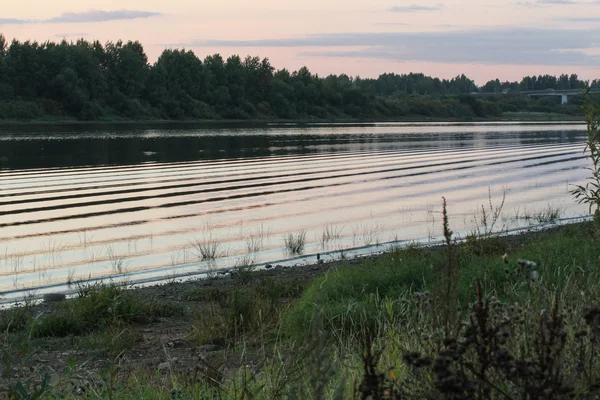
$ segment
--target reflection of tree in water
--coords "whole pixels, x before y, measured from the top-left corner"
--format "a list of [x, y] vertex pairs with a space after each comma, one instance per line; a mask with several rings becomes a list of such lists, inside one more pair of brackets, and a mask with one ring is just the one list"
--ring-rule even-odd
[[434, 149], [480, 147], [495, 144], [521, 145], [542, 142], [554, 143], [574, 143], [582, 141], [582, 132], [575, 130], [563, 130], [551, 133], [542, 129], [538, 131], [490, 132], [485, 126], [478, 132], [462, 132], [460, 127], [448, 128], [446, 132], [429, 132], [424, 127], [421, 133], [399, 126], [382, 127], [375, 125], [346, 126], [324, 125], [305, 127], [229, 126], [225, 128], [212, 126], [178, 125], [174, 127], [167, 124], [159, 127], [105, 126], [17, 126], [6, 129], [5, 137], [0, 148], [0, 168], [33, 168], [104, 165], [131, 165], [149, 162], [175, 162], [235, 158], [346, 152], [351, 151], [387, 151], [413, 149]]

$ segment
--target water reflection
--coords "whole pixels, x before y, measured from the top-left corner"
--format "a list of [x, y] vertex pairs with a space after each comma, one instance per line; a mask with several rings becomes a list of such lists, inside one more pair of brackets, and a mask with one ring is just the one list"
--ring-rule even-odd
[[311, 154], [346, 151], [360, 151], [406, 149], [486, 147], [511, 144], [524, 145], [543, 142], [574, 143], [581, 141], [581, 124], [542, 125], [530, 124], [487, 125], [475, 124], [428, 125], [424, 124], [387, 124], [292, 126], [257, 126], [240, 124], [223, 126], [172, 125], [166, 124], [158, 129], [154, 126], [108, 125], [91, 126], [74, 124], [63, 126], [0, 126], [0, 167], [12, 169], [110, 165], [128, 165], [152, 162], [162, 162], [166, 163], [207, 159], [280, 156], [291, 154]]

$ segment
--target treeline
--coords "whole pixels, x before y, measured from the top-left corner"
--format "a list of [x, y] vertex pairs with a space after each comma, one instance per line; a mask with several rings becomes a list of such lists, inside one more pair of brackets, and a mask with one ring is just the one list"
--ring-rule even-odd
[[[140, 42], [110, 42], [104, 45], [96, 41], [58, 42], [21, 42], [14, 40], [10, 43], [0, 33], [0, 119], [70, 118], [88, 120], [120, 118], [125, 119], [270, 119], [391, 118], [411, 117], [474, 118], [498, 117], [507, 112], [527, 111], [575, 114], [580, 110], [576, 104], [560, 105], [560, 98], [548, 97], [538, 99], [502, 94], [523, 90], [570, 87], [578, 88], [590, 83], [581, 81], [574, 75], [527, 77], [520, 83], [492, 81], [480, 88], [468, 77], [461, 75], [450, 80], [434, 78], [420, 74], [384, 74], [375, 80], [343, 75], [317, 76], [304, 67], [293, 73], [285, 69], [276, 70], [266, 58], [232, 56], [225, 60], [218, 53], [200, 60], [192, 51], [167, 49], [151, 66]], [[498, 96], [475, 97], [472, 92], [499, 92]]]
[[498, 79], [489, 81], [479, 89], [480, 92], [493, 92], [497, 93], [502, 92], [514, 92], [540, 90], [549, 90], [547, 89], [558, 90], [583, 89], [589, 86], [593, 88], [600, 88], [600, 79], [596, 79], [592, 81], [581, 81], [576, 74], [566, 75], [568, 74], [562, 74], [558, 77], [550, 75], [528, 76], [524, 77], [520, 82], [500, 82]]

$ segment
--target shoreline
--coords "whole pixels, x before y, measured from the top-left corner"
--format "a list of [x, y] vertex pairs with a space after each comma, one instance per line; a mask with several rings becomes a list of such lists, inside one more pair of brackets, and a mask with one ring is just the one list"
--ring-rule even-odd
[[[99, 278], [88, 281], [73, 282], [68, 291], [62, 290], [43, 290], [45, 289], [66, 287], [67, 283], [26, 290], [20, 290], [15, 292], [24, 293], [23, 297], [17, 296], [3, 300], [0, 296], [0, 310], [7, 309], [20, 306], [24, 301], [32, 301], [36, 303], [34, 307], [41, 306], [47, 306], [50, 302], [42, 300], [46, 295], [53, 296], [66, 296], [65, 301], [73, 300], [80, 287], [107, 286], [114, 286], [146, 296], [157, 297], [165, 297], [165, 293], [182, 293], [199, 286], [217, 286], [225, 290], [232, 289], [238, 270], [234, 267], [218, 270], [210, 274], [206, 272], [191, 274], [185, 274], [148, 281], [134, 282], [126, 280], [113, 280], [118, 277]], [[388, 256], [397, 248], [401, 249], [407, 247], [408, 242], [401, 246], [395, 246], [391, 243], [384, 249], [378, 252], [356, 253], [347, 258], [331, 258], [327, 260], [323, 259], [313, 262], [293, 263], [293, 261], [306, 259], [317, 255], [310, 254], [294, 258], [267, 263], [259, 264], [244, 270], [255, 278], [261, 279], [266, 277], [280, 279], [285, 281], [296, 279], [313, 279], [335, 268], [354, 265]], [[491, 235], [490, 238], [498, 238], [511, 245], [520, 244], [534, 240], [540, 236], [556, 234], [567, 227], [572, 227], [586, 224], [591, 221], [591, 216], [571, 218], [567, 223], [555, 223], [518, 229], [514, 232], [505, 232]], [[430, 244], [414, 242], [417, 246], [434, 252], [443, 251], [446, 247], [442, 237]], [[14, 291], [7, 291], [0, 294], [9, 294]], [[352, 252], [358, 249], [347, 249], [348, 252]], [[465, 243], [460, 238], [457, 243]]]
[[421, 118], [417, 117], [395, 118], [371, 118], [359, 119], [345, 118], [323, 119], [254, 119], [240, 120], [236, 119], [178, 120], [102, 120], [84, 121], [72, 119], [56, 120], [46, 120], [42, 119], [32, 120], [0, 120], [0, 127], [23, 126], [58, 126], [62, 125], [69, 126], [99, 126], [116, 125], [120, 126], [143, 125], [163, 126], [168, 125], [200, 125], [215, 126], [222, 125], [226, 126], [237, 125], [255, 125], [259, 126], [276, 125], [345, 124], [405, 123], [474, 123], [497, 122], [552, 122], [556, 123], [565, 122], [584, 122], [583, 116], [556, 115], [544, 115], [539, 116], [533, 115], [529, 117], [521, 116], [512, 116], [492, 118]]

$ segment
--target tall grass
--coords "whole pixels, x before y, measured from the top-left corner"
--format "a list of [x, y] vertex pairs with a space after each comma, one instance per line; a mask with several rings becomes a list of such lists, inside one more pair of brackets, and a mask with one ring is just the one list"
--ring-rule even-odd
[[285, 247], [289, 254], [294, 255], [298, 255], [303, 253], [305, 248], [306, 242], [306, 230], [303, 229], [298, 232], [294, 233], [290, 233], [284, 236], [284, 243]]
[[222, 255], [221, 244], [218, 239], [213, 237], [212, 231], [209, 230], [208, 233], [205, 233], [204, 237], [200, 239], [196, 238], [190, 243], [196, 251], [198, 258], [202, 261], [210, 261], [214, 260]]

